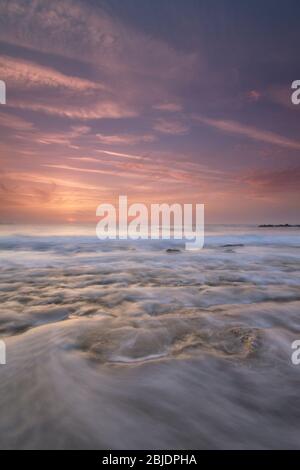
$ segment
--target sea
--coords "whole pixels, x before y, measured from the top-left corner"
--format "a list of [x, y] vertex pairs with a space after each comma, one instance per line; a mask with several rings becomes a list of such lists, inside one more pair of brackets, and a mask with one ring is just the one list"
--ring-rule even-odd
[[6, 364], [0, 364], [0, 449], [300, 449], [300, 366], [293, 362], [293, 343], [300, 339], [300, 228], [260, 228], [249, 225], [214, 225], [206, 227], [204, 249], [189, 252], [179, 240], [97, 240], [94, 227], [56, 226], [0, 225], [0, 339]]

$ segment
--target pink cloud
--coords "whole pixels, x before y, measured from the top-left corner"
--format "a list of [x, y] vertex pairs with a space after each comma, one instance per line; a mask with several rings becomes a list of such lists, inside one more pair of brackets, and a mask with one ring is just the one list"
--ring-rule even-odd
[[134, 109], [127, 107], [120, 103], [113, 101], [106, 101], [90, 102], [84, 103], [84, 99], [80, 107], [77, 103], [72, 104], [72, 99], [69, 99], [70, 103], [63, 102], [58, 96], [56, 100], [48, 100], [45, 98], [44, 103], [29, 101], [25, 101], [12, 99], [7, 105], [8, 107], [15, 108], [26, 109], [34, 111], [41, 112], [51, 115], [83, 120], [100, 119], [105, 118], [116, 119], [128, 117], [134, 117], [138, 114]]
[[159, 132], [164, 134], [181, 135], [187, 134], [189, 131], [189, 127], [185, 124], [179, 121], [170, 120], [166, 120], [166, 119], [161, 118], [156, 120], [154, 124], [153, 129]]
[[228, 133], [235, 135], [242, 135], [256, 141], [264, 142], [279, 146], [293, 149], [300, 150], [300, 141], [295, 140], [287, 138], [278, 134], [268, 131], [261, 130], [254, 127], [250, 126], [243, 125], [235, 121], [225, 120], [212, 119], [199, 116], [193, 117], [196, 121], [204, 124], [219, 130], [223, 132]]
[[177, 103], [167, 102], [165, 103], [157, 104], [153, 106], [154, 109], [162, 111], [171, 112], [178, 112], [182, 111], [182, 106], [179, 104]]
[[103, 84], [78, 77], [66, 75], [52, 68], [44, 66], [31, 62], [6, 56], [0, 56], [0, 74], [1, 78], [12, 86], [24, 88], [25, 87], [65, 88], [74, 91], [100, 90], [99, 89], [105, 90], [106, 88]]
[[152, 134], [140, 135], [123, 134], [119, 135], [106, 135], [98, 133], [96, 135], [100, 143], [110, 145], [132, 145], [143, 142], [152, 142], [155, 140], [155, 136], [151, 135]]

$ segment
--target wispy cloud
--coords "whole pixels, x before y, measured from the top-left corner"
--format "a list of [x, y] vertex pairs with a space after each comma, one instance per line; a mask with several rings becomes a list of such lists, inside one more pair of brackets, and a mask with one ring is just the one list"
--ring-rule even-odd
[[118, 157], [135, 160], [143, 160], [148, 159], [148, 158], [144, 156], [134, 155], [126, 153], [114, 152], [115, 151], [101, 150], [97, 150], [97, 152], [103, 153], [107, 155]]
[[93, 168], [83, 168], [75, 167], [67, 165], [59, 164], [44, 164], [41, 166], [49, 168], [53, 168], [61, 170], [65, 170], [78, 172], [89, 173], [95, 173], [105, 175], [114, 175], [113, 171], [97, 169]]
[[259, 195], [279, 193], [299, 192], [300, 182], [300, 166], [293, 166], [295, 167], [284, 168], [272, 170], [272, 171], [264, 169], [250, 171], [245, 175], [240, 178], [250, 187], [252, 192]]
[[63, 88], [79, 92], [90, 90], [103, 90], [107, 87], [100, 83], [96, 83], [90, 80], [70, 75], [64, 74], [50, 67], [40, 65], [29, 61], [2, 55], [0, 58], [0, 77], [12, 86], [35, 88]]
[[179, 135], [183, 135], [188, 133], [189, 131], [189, 127], [185, 124], [179, 121], [172, 120], [168, 120], [163, 118], [158, 118], [155, 122], [153, 126], [153, 129], [159, 132], [164, 134]]
[[97, 186], [86, 182], [84, 183], [80, 181], [72, 181], [57, 177], [58, 176], [40, 174], [36, 172], [26, 172], [7, 172], [6, 176], [9, 180], [19, 182], [17, 181], [22, 181], [27, 183], [42, 184], [65, 188], [75, 189], [88, 191], [92, 190], [97, 192], [106, 190], [109, 188], [102, 185]]
[[197, 116], [193, 118], [198, 122], [199, 122], [214, 128], [226, 133], [234, 134], [238, 135], [242, 135], [256, 141], [265, 142], [271, 144], [298, 150], [300, 150], [300, 141], [290, 139], [273, 132], [261, 130], [255, 127], [243, 125], [235, 121], [227, 120], [222, 120], [206, 118], [206, 117]]
[[34, 129], [34, 124], [20, 117], [7, 113], [0, 113], [0, 126], [13, 130], [18, 131], [30, 131]]
[[138, 135], [125, 134], [115, 135], [107, 135], [98, 133], [96, 135], [100, 143], [110, 145], [134, 145], [138, 143], [145, 142], [143, 143], [152, 142], [156, 140], [156, 139], [154, 135], [148, 134], [142, 135], [144, 134]]
[[121, 103], [119, 103], [112, 101], [99, 101], [95, 103], [92, 99], [88, 99], [89, 103], [84, 103], [83, 99], [81, 105], [75, 100], [69, 99], [70, 103], [66, 103], [66, 96], [64, 102], [57, 96], [56, 99], [49, 100], [45, 99], [43, 103], [21, 100], [16, 100], [12, 99], [7, 105], [8, 107], [32, 110], [45, 113], [51, 115], [65, 117], [72, 119], [88, 120], [105, 118], [110, 119], [118, 119], [128, 117], [134, 117], [138, 114], [135, 110], [128, 108]]
[[67, 145], [72, 148], [79, 148], [75, 144], [74, 146], [73, 141], [89, 133], [90, 129], [88, 126], [71, 126], [71, 129], [63, 132], [58, 132], [54, 133], [50, 132], [46, 133], [47, 132], [41, 132], [37, 133], [33, 137], [37, 143], [48, 145]]
[[[42, 0], [37, 0], [28, 7], [28, 3], [21, 0], [12, 0], [0, 3], [0, 15], [3, 19], [0, 32], [0, 39], [8, 43], [27, 48], [31, 50], [64, 57], [81, 62], [83, 70], [86, 63], [93, 74], [94, 82], [104, 84], [114, 95], [106, 98], [106, 101], [118, 100], [128, 107], [142, 103], [148, 106], [165, 101], [168, 95], [168, 102], [172, 103], [172, 95], [169, 90], [169, 81], [173, 79], [177, 83], [188, 83], [189, 77], [193, 77], [198, 64], [198, 55], [194, 52], [189, 53], [177, 50], [165, 42], [135, 29], [122, 22], [115, 16], [108, 15], [103, 9], [88, 2], [81, 2], [77, 0], [51, 0], [51, 7]], [[89, 87], [94, 86], [88, 81], [79, 81], [74, 79], [70, 81], [73, 87]], [[65, 77], [54, 73], [52, 69], [51, 78], [54, 83], [65, 84]], [[43, 79], [41, 70], [36, 69], [39, 80]], [[17, 65], [11, 62], [12, 67]]]
[[160, 111], [173, 112], [178, 112], [182, 111], [182, 107], [180, 104], [173, 102], [175, 103], [169, 102], [164, 102], [166, 103], [162, 103], [153, 105], [153, 108]]
[[86, 120], [91, 119], [132, 117], [137, 115], [137, 111], [132, 106], [125, 103], [111, 91], [108, 85], [104, 85], [99, 79], [95, 81], [61, 72], [51, 67], [17, 58], [6, 56], [0, 56], [0, 77], [9, 84], [10, 96], [7, 103], [8, 107], [26, 109], [69, 118]]

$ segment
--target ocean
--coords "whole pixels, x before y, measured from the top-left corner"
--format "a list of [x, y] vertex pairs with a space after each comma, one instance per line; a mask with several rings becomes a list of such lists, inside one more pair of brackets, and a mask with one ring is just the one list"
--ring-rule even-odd
[[6, 344], [6, 365], [0, 365], [0, 449], [261, 449], [300, 448], [300, 367], [292, 363], [292, 342], [300, 339], [300, 228], [257, 228], [253, 226], [210, 226], [206, 228], [204, 249], [197, 252], [186, 251], [182, 242], [171, 240], [101, 241], [96, 238], [95, 228], [2, 226], [0, 238], [0, 338]]

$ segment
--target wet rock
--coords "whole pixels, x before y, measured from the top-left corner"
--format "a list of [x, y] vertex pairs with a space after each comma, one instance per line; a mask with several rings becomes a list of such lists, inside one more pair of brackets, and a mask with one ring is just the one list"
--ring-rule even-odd
[[231, 248], [235, 247], [235, 248], [239, 247], [243, 247], [246, 245], [242, 244], [226, 244], [221, 246], [223, 247], [221, 248]]
[[285, 223], [287, 224], [264, 224], [258, 225], [258, 228], [300, 228], [300, 225], [298, 224], [289, 224]]

